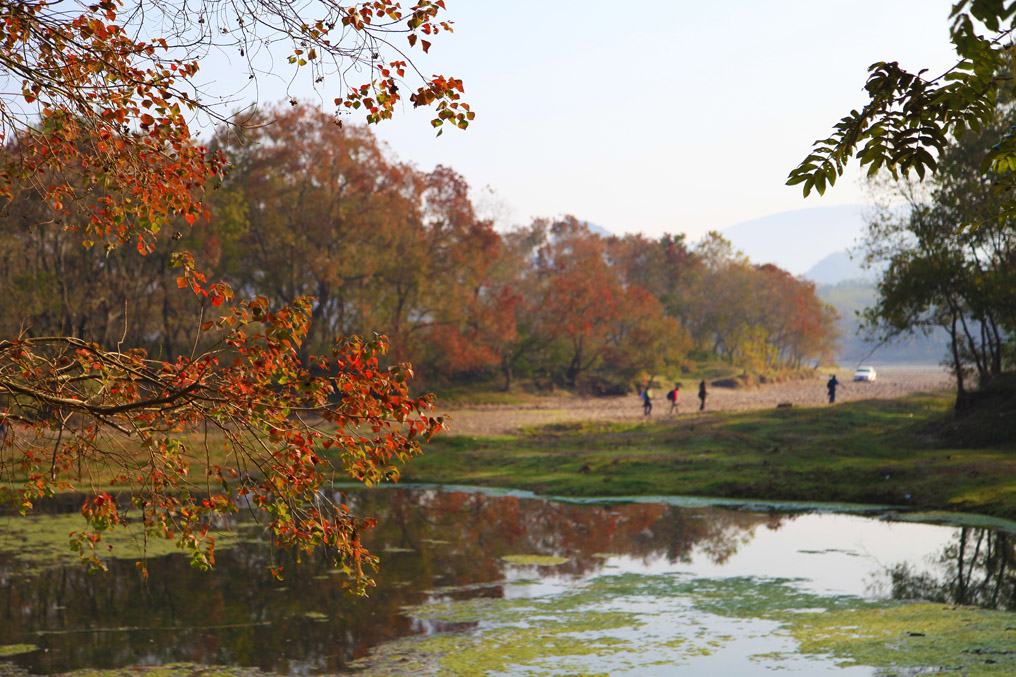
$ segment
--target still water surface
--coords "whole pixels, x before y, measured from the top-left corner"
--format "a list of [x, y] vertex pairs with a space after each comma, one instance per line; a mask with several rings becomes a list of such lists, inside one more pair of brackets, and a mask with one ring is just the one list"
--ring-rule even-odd
[[[753, 600], [776, 592], [806, 600], [847, 595], [865, 599], [920, 598], [1013, 610], [1012, 539], [1005, 529], [924, 524], [845, 514], [767, 512], [669, 505], [662, 502], [574, 504], [509, 494], [416, 488], [350, 492], [347, 502], [379, 521], [366, 544], [383, 560], [368, 599], [351, 598], [344, 592], [341, 575], [322, 560], [287, 561], [285, 581], [274, 581], [267, 573], [270, 550], [253, 538], [219, 551], [214, 572], [196, 572], [179, 554], [151, 559], [147, 584], [138, 577], [133, 558], [110, 561], [110, 572], [91, 576], [77, 564], [54, 565], [39, 558], [32, 534], [0, 525], [0, 645], [29, 644], [39, 648], [11, 659], [34, 674], [183, 662], [256, 667], [273, 672], [399, 674], [398, 664], [416, 673], [483, 674], [486, 663], [495, 674], [770, 674], [773, 669], [810, 674], [873, 675], [872, 667], [841, 667], [831, 657], [797, 652], [797, 643], [761, 606], [753, 619]], [[468, 668], [440, 662], [455, 654], [477, 656]], [[709, 608], [733, 604], [750, 610], [738, 614], [710, 613]], [[41, 534], [56, 515], [31, 518]]]

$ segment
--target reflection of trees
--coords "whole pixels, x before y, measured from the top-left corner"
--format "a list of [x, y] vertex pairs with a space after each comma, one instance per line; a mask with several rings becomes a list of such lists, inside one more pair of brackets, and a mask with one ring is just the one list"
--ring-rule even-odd
[[[740, 547], [747, 544], [754, 538], [757, 529], [763, 522], [767, 529], [774, 531], [779, 529], [786, 520], [794, 520], [796, 515], [783, 515], [772, 513], [759, 520], [757, 513], [746, 513], [714, 510], [709, 519], [703, 520], [707, 533], [702, 536], [696, 544], [696, 548], [716, 564], [722, 564], [735, 554]], [[750, 521], [742, 520], [745, 515], [755, 518]], [[683, 556], [681, 561], [690, 561], [690, 556]]]
[[[624, 555], [644, 561], [664, 557], [670, 561], [689, 561], [694, 550], [721, 564], [746, 542], [759, 524], [778, 528], [781, 519], [759, 514], [710, 508], [676, 508], [657, 503], [637, 503], [618, 505], [581, 505], [471, 493], [418, 490], [363, 494], [357, 509], [378, 516], [378, 525], [370, 537], [374, 550], [382, 556], [381, 575], [385, 577], [398, 570], [398, 557], [386, 557], [383, 548], [399, 547], [416, 549], [420, 558], [437, 558], [441, 566], [459, 585], [501, 579], [503, 565], [500, 558], [509, 554], [530, 553], [568, 557], [569, 562], [554, 569], [557, 574], [583, 575], [602, 565], [602, 554]], [[450, 542], [443, 548], [426, 547], [436, 541]]]
[[[180, 661], [246, 665], [282, 672], [342, 670], [373, 646], [412, 633], [446, 629], [415, 625], [402, 610], [436, 596], [501, 596], [506, 564], [502, 557], [511, 554], [538, 554], [568, 557], [560, 567], [533, 569], [536, 574], [585, 576], [603, 565], [603, 554], [623, 555], [645, 561], [663, 558], [673, 562], [704, 556], [722, 563], [761, 525], [779, 526], [779, 517], [707, 508], [683, 509], [658, 504], [578, 505], [473, 493], [426, 490], [352, 491], [344, 500], [355, 513], [376, 515], [377, 527], [365, 535], [365, 544], [382, 559], [376, 587], [367, 599], [349, 597], [341, 579], [322, 558], [305, 556], [301, 562], [291, 561], [285, 552], [274, 556], [286, 558], [286, 580], [278, 584], [267, 575], [268, 547], [248, 544], [218, 551], [216, 569], [208, 573], [193, 570], [181, 555], [151, 559], [147, 584], [137, 575], [132, 561], [114, 561], [108, 574], [90, 575], [77, 566], [48, 569], [26, 577], [8, 555], [0, 556], [0, 645], [27, 642], [49, 649], [17, 659], [34, 672], [58, 672], [86, 666], [99, 668]], [[113, 632], [81, 632], [95, 627], [120, 629]]]
[[981, 607], [1016, 611], [1016, 541], [1011, 534], [980, 528], [961, 527], [955, 534], [954, 541], [947, 546], [938, 560], [939, 573], [916, 571], [905, 562], [887, 570], [891, 585], [892, 599], [921, 599], [931, 601], [981, 606]]

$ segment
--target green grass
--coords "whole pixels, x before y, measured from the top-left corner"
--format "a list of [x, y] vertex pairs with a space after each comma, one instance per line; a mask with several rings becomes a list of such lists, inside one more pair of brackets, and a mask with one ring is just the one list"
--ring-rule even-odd
[[440, 436], [403, 471], [403, 482], [451, 483], [523, 489], [546, 495], [573, 496], [685, 495], [731, 498], [900, 505], [929, 510], [960, 510], [1016, 519], [1016, 443], [970, 450], [946, 445], [937, 433], [948, 414], [953, 399], [948, 393], [916, 394], [900, 400], [863, 401], [822, 408], [800, 408], [708, 415], [656, 422], [559, 424], [526, 430], [514, 437]]

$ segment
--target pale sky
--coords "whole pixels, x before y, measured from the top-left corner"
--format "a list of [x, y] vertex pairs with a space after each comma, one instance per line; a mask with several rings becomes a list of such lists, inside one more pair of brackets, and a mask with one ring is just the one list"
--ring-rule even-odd
[[456, 33], [435, 38], [429, 55], [417, 61], [424, 73], [441, 73], [461, 78], [477, 118], [466, 132], [450, 129], [436, 139], [428, 115], [407, 105], [395, 119], [374, 127], [399, 158], [427, 171], [439, 163], [452, 167], [470, 181], [482, 214], [496, 216], [500, 226], [526, 223], [533, 217], [572, 214], [618, 233], [686, 232], [693, 241], [708, 231], [785, 210], [865, 202], [854, 171], [825, 196], [802, 199], [799, 187], [785, 187], [786, 174], [807, 154], [814, 139], [827, 137], [837, 119], [867, 100], [862, 89], [870, 63], [896, 59], [906, 67], [939, 73], [953, 63], [948, 41], [949, 0], [798, 0], [703, 2], [652, 0], [634, 3], [599, 0], [445, 0]]

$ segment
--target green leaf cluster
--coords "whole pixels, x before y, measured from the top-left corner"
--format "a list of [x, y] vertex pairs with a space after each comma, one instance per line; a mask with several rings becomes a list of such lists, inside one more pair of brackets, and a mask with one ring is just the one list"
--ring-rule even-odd
[[[815, 142], [811, 153], [789, 175], [787, 185], [801, 185], [805, 196], [814, 190], [821, 194], [841, 176], [847, 164], [856, 159], [870, 176], [886, 169], [895, 179], [915, 173], [920, 179], [937, 170], [939, 155], [951, 141], [969, 130], [977, 132], [992, 119], [999, 96], [1011, 83], [1013, 71], [1012, 50], [1010, 40], [1016, 3], [985, 0], [963, 0], [955, 4], [951, 16], [950, 38], [958, 60], [947, 72], [932, 77], [926, 77], [926, 69], [914, 74], [902, 68], [898, 62], [877, 62], [871, 66], [865, 88], [870, 100], [863, 108], [853, 110], [834, 125], [832, 136]], [[996, 171], [1010, 171], [1016, 160], [1016, 141], [1011, 134], [1003, 134], [985, 160], [985, 167], [994, 167]]]

